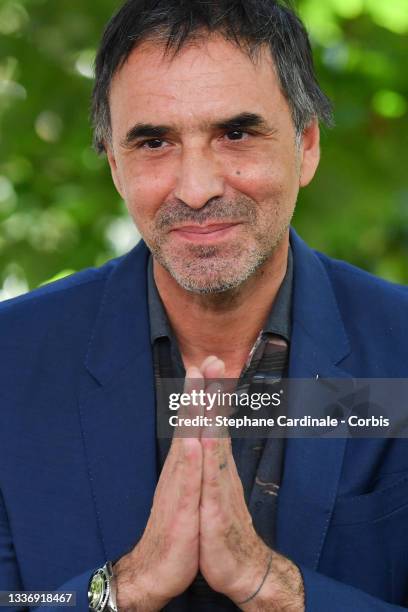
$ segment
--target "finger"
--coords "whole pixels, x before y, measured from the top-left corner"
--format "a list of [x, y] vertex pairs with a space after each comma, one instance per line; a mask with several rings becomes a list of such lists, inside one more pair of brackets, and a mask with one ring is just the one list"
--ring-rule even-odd
[[214, 356], [210, 356], [202, 363], [200, 369], [206, 379], [212, 379], [223, 378], [225, 375], [225, 363], [220, 359]]
[[202, 511], [203, 528], [207, 531], [213, 529], [222, 531], [226, 526], [238, 521], [242, 527], [253, 524], [247, 507], [243, 487], [236, 466], [229, 441], [224, 439], [213, 439], [207, 438], [201, 440], [203, 451], [203, 476], [201, 494], [200, 511]]
[[206, 438], [201, 441], [203, 452], [203, 474], [201, 496], [201, 506], [208, 509], [212, 507], [219, 508], [222, 498], [222, 485], [221, 480], [222, 476], [221, 472], [226, 471], [227, 465], [226, 458], [219, 453], [218, 440], [211, 438]]
[[[206, 405], [207, 415], [214, 419], [220, 412], [220, 398], [223, 390], [222, 379], [225, 374], [225, 365], [223, 361], [213, 355], [204, 360], [200, 367], [200, 369], [205, 379]], [[206, 435], [209, 435], [208, 426]], [[217, 435], [215, 429], [213, 435]]]
[[224, 397], [224, 385], [225, 365], [223, 361], [217, 358], [209, 358], [203, 362], [200, 368], [205, 378], [206, 390], [205, 388], [206, 398], [206, 414], [210, 417], [211, 422], [203, 427], [201, 433], [201, 437], [214, 438], [225, 436], [229, 437], [229, 433], [228, 428], [223, 425], [222, 421], [220, 422], [218, 417], [222, 417], [230, 413], [230, 406], [225, 404], [225, 398], [228, 402], [228, 396]]
[[190, 393], [194, 390], [198, 390], [204, 387], [204, 377], [201, 371], [201, 369], [195, 366], [190, 366], [186, 371], [186, 375], [184, 385], [184, 393]]
[[187, 369], [184, 384], [183, 396], [187, 399], [190, 398], [188, 403], [183, 403], [180, 407], [177, 414], [178, 418], [177, 423], [179, 424], [175, 428], [173, 436], [174, 450], [177, 450], [178, 446], [177, 440], [183, 438], [199, 438], [201, 431], [201, 426], [189, 424], [197, 417], [201, 416], [204, 411], [204, 406], [198, 400], [200, 392], [204, 392], [205, 383], [204, 378], [199, 368], [192, 366]]
[[177, 444], [177, 452], [174, 452], [172, 456], [169, 454], [164, 464], [156, 491], [154, 501], [154, 506], [161, 515], [160, 520], [164, 520], [166, 516], [174, 516], [174, 513], [183, 510], [193, 511], [198, 509], [201, 491], [203, 453], [201, 445], [198, 439], [192, 438], [179, 438]]
[[183, 438], [181, 441], [182, 460], [175, 469], [172, 475], [176, 477], [174, 483], [170, 482], [170, 487], [178, 501], [178, 509], [190, 511], [198, 510], [200, 501], [202, 478], [202, 466], [203, 454], [201, 445], [198, 439], [192, 438]]
[[215, 439], [207, 438], [201, 441], [203, 452], [203, 473], [200, 508], [203, 513], [202, 518], [206, 524], [204, 527], [207, 531], [220, 528], [225, 525], [225, 521], [229, 522], [236, 511], [236, 502], [241, 499], [236, 495], [234, 479], [231, 473], [231, 468], [234, 463], [233, 456]]
[[229, 412], [228, 406], [224, 406], [226, 401], [228, 402], [228, 397], [224, 393], [224, 387], [222, 382], [217, 380], [210, 383], [206, 388], [206, 414], [209, 418], [207, 419], [201, 432], [201, 437], [214, 438], [229, 437], [229, 432], [228, 428], [224, 423], [223, 417]]
[[219, 359], [218, 357], [214, 355], [210, 355], [204, 360], [200, 366], [200, 369], [204, 376], [204, 372], [208, 365], [213, 362], [218, 360]]

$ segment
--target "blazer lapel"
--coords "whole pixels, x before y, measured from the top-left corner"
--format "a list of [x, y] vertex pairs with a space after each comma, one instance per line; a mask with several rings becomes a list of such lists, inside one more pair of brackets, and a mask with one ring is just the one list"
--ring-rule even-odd
[[[332, 512], [341, 471], [346, 439], [336, 438], [291, 438], [286, 441], [284, 472], [278, 503], [277, 530], [277, 546], [280, 551], [298, 563], [313, 569], [317, 568]], [[293, 320], [289, 368], [290, 379], [331, 378], [351, 378], [337, 364], [351, 351], [328, 275], [321, 261], [292, 230], [291, 241], [294, 258], [294, 288], [292, 316]], [[303, 394], [298, 394], [289, 410], [298, 415], [311, 413], [307, 408], [313, 405]]]
[[105, 559], [115, 559], [131, 549], [143, 533], [149, 514], [157, 479], [156, 462], [154, 378], [149, 335], [146, 282], [147, 248], [141, 243], [114, 267], [107, 281], [104, 295], [91, 337], [79, 402], [80, 420], [93, 498]]

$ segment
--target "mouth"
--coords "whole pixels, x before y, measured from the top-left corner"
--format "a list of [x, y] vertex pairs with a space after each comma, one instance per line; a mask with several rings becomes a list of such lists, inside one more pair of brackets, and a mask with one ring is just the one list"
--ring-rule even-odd
[[212, 242], [220, 240], [232, 234], [237, 226], [242, 225], [238, 222], [228, 222], [224, 223], [211, 223], [204, 225], [185, 225], [172, 229], [171, 233], [182, 239], [184, 239], [191, 242], [204, 243]]

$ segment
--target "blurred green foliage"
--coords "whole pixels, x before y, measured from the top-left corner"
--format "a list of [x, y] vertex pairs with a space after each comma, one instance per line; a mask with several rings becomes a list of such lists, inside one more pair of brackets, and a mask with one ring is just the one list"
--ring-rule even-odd
[[[103, 262], [131, 247], [138, 239], [124, 205], [114, 190], [105, 159], [98, 158], [91, 148], [91, 132], [88, 119], [94, 54], [104, 25], [119, 4], [113, 0], [57, 0], [0, 0], [0, 300], [39, 285], [48, 279]], [[408, 282], [408, 183], [407, 179], [408, 101], [408, 0], [299, 0], [297, 6], [309, 30], [314, 48], [318, 75], [323, 87], [335, 104], [336, 129], [322, 135], [322, 162], [314, 183], [301, 193], [294, 222], [295, 227], [311, 245], [335, 257], [345, 259], [383, 277], [399, 282]]]

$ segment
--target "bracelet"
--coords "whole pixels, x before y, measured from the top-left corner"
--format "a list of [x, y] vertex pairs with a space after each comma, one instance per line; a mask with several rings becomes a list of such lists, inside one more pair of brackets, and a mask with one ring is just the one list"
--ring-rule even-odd
[[259, 593], [265, 582], [270, 570], [272, 562], [273, 555], [273, 551], [271, 551], [265, 574], [259, 586], [255, 592], [250, 596], [244, 600], [240, 602], [236, 602], [238, 606], [239, 605], [242, 605], [247, 603], [253, 599]]

